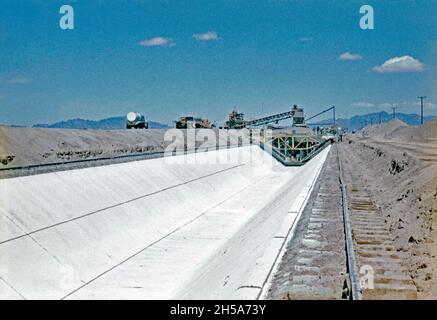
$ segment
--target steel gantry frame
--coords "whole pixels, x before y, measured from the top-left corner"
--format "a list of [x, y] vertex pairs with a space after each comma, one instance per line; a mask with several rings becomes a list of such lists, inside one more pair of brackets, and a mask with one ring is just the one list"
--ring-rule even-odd
[[[304, 120], [308, 125], [331, 125], [335, 126], [336, 124], [336, 107], [334, 106], [331, 107], [326, 109]], [[314, 123], [312, 124], [307, 123], [307, 122], [321, 115], [330, 111], [332, 110], [333, 112], [332, 122], [330, 123]]]
[[268, 137], [264, 136], [263, 139], [264, 150], [267, 145], [271, 150], [272, 155], [278, 160], [285, 165], [292, 166], [297, 166], [302, 165], [323, 149], [325, 145], [329, 142], [317, 136], [307, 135], [301, 135], [286, 133], [281, 133]]

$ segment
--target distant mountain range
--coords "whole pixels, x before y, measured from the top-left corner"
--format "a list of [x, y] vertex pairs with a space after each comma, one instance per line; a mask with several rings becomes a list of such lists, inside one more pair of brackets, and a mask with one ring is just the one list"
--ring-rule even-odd
[[[125, 117], [112, 117], [99, 120], [89, 120], [77, 118], [78, 119], [71, 119], [64, 121], [58, 122], [51, 124], [36, 124], [32, 126], [35, 128], [56, 128], [79, 129], [107, 129], [105, 130], [114, 129], [124, 129], [126, 125], [125, 122]], [[168, 128], [166, 124], [161, 123], [152, 121], [148, 121], [149, 123], [149, 128], [153, 129]]]
[[[376, 113], [372, 113], [361, 115], [357, 115], [350, 118], [339, 118], [336, 120], [336, 124], [341, 127], [346, 128], [350, 130], [358, 130], [368, 125], [375, 124], [384, 123], [389, 121], [393, 119], [393, 115], [391, 113], [383, 112]], [[409, 125], [420, 125], [420, 115], [414, 114], [396, 113], [396, 118], [404, 122]], [[332, 122], [332, 119], [328, 119], [315, 123], [311, 124], [318, 124], [323, 125]], [[437, 118], [436, 116], [424, 116], [424, 122], [432, 121], [432, 120]]]
[[[58, 128], [81, 129], [121, 129], [125, 128], [125, 117], [112, 117], [98, 120], [72, 119], [51, 124], [36, 124], [32, 127], [39, 128]], [[381, 112], [379, 113], [372, 113], [361, 115], [357, 115], [350, 118], [338, 118], [336, 122], [338, 126], [352, 130], [357, 130], [371, 124], [377, 124], [381, 121], [383, 123], [392, 120], [392, 114], [385, 112]], [[416, 114], [395, 113], [397, 118], [410, 125], [420, 125], [420, 116]], [[168, 128], [169, 126], [160, 122], [149, 121], [149, 128], [153, 129]], [[311, 122], [311, 124], [325, 125], [330, 123], [333, 119], [327, 119], [317, 122]], [[431, 121], [437, 117], [435, 116], [427, 116], [423, 118], [425, 122]]]

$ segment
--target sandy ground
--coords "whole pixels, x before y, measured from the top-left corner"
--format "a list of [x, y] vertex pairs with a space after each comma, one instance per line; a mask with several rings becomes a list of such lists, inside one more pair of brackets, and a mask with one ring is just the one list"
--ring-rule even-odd
[[[57, 162], [123, 155], [141, 153], [152, 151], [162, 151], [170, 142], [164, 140], [164, 136], [168, 129], [130, 130], [93, 130], [71, 129], [25, 128], [0, 126], [0, 168]], [[185, 141], [178, 139], [177, 144], [181, 149], [185, 146]], [[217, 144], [221, 146], [225, 143], [223, 139], [217, 138]], [[218, 136], [219, 130], [214, 130]], [[197, 142], [198, 147], [203, 142]]]
[[429, 123], [422, 127], [410, 127], [400, 121], [396, 120], [384, 125], [365, 128], [363, 131], [347, 138], [345, 143], [349, 156], [348, 161], [354, 161], [360, 163], [363, 169], [363, 173], [369, 177], [371, 191], [386, 220], [396, 244], [396, 250], [407, 253], [407, 263], [412, 278], [418, 290], [418, 297], [422, 299], [437, 298], [437, 139], [437, 120]]

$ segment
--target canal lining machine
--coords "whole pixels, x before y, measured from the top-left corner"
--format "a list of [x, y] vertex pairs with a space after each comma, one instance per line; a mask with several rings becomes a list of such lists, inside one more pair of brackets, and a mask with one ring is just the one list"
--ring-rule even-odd
[[[333, 123], [324, 123], [324, 125], [332, 125], [332, 134], [328, 135], [322, 135], [314, 132], [305, 122], [303, 107], [302, 109], [295, 104], [290, 111], [277, 114], [253, 120], [246, 121], [243, 114], [233, 110], [229, 115], [229, 119], [225, 124], [224, 129], [239, 129], [246, 128], [250, 129], [251, 142], [258, 142], [263, 149], [271, 153], [278, 161], [287, 166], [299, 166], [304, 164], [311, 159], [328, 145], [335, 140], [336, 131], [335, 122], [335, 106], [331, 107], [307, 119], [310, 120], [332, 110], [333, 112]], [[273, 127], [271, 132], [264, 129], [260, 129], [259, 141], [254, 141], [252, 129], [257, 127], [279, 122], [291, 118], [293, 126], [279, 129]]]

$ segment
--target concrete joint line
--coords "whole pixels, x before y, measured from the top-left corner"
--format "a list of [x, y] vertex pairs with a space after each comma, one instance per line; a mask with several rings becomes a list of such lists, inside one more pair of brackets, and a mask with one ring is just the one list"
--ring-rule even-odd
[[17, 290], [8, 282], [2, 277], [0, 275], [0, 281], [4, 282], [3, 283], [17, 294], [24, 300], [26, 300], [26, 298]]
[[[100, 213], [109, 209], [115, 208], [147, 197], [155, 195], [162, 192], [166, 191], [197, 181], [201, 180], [205, 178], [213, 176], [220, 173], [235, 169], [236, 168], [247, 165], [250, 162], [246, 162], [232, 167], [217, 171], [207, 175], [186, 181], [169, 187], [140, 196], [133, 198], [117, 204], [100, 209], [69, 219], [60, 222], [41, 228], [23, 234], [0, 242], [0, 245], [12, 241], [46, 230], [52, 228], [74, 221], [96, 214]], [[24, 231], [22, 227], [19, 228]], [[18, 225], [13, 221], [14, 224]]]
[[[232, 198], [237, 194], [244, 191], [246, 189], [252, 185], [249, 184], [232, 195], [208, 209], [192, 219], [184, 224], [176, 228], [159, 239], [158, 239], [140, 250], [136, 252], [120, 262], [103, 272], [98, 275], [72, 291], [60, 299], [63, 300], [74, 294], [76, 292], [87, 286], [93, 282], [111, 271], [115, 269], [136, 256], [140, 254], [149, 248], [154, 246], [163, 240], [169, 237], [206, 214], [215, 208], [218, 207], [227, 201]], [[239, 166], [245, 165], [247, 163], [240, 165]]]

